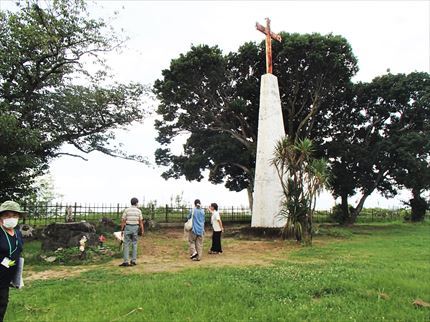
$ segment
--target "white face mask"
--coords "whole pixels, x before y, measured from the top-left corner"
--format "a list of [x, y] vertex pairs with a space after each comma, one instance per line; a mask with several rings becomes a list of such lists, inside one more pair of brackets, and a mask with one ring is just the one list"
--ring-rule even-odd
[[6, 228], [11, 229], [16, 227], [18, 223], [18, 218], [7, 218], [3, 219], [3, 226]]

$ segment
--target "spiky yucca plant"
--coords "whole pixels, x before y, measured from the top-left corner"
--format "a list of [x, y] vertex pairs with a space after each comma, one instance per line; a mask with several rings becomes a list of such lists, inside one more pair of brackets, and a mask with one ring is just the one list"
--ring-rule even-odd
[[275, 166], [282, 186], [283, 192], [282, 209], [279, 215], [286, 218], [286, 223], [283, 230], [287, 237], [295, 237], [298, 242], [304, 241], [310, 243], [312, 242], [312, 219], [316, 204], [316, 199], [328, 181], [328, 173], [327, 162], [323, 159], [313, 159], [314, 148], [312, 141], [308, 139], [293, 141], [286, 137], [278, 142], [275, 148], [274, 157], [271, 162]]

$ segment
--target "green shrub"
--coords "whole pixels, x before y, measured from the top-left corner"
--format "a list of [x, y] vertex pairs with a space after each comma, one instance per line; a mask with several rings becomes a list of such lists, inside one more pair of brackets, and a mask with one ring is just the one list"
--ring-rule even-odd
[[116, 243], [112, 242], [107, 245], [103, 248], [96, 247], [87, 247], [83, 256], [82, 255], [78, 247], [65, 248], [61, 248], [55, 251], [50, 251], [46, 252], [41, 250], [41, 241], [33, 241], [25, 244], [24, 249], [23, 256], [27, 265], [41, 265], [45, 266], [66, 265], [82, 265], [107, 262], [113, 258], [120, 258], [122, 253]]
[[349, 205], [348, 206], [348, 214], [344, 214], [342, 210], [342, 208], [340, 204], [336, 204], [332, 209], [329, 218], [330, 222], [338, 223], [340, 224], [344, 224], [348, 219], [350, 213], [352, 212], [353, 206]]
[[340, 227], [328, 226], [318, 226], [315, 228], [314, 235], [317, 236], [325, 236], [337, 238], [351, 238], [353, 235], [351, 231], [351, 230], [344, 228]]

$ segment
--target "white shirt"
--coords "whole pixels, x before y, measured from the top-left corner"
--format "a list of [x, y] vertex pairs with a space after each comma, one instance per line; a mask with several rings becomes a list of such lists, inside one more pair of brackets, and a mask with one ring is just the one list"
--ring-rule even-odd
[[217, 231], [222, 231], [219, 221], [221, 220], [220, 215], [218, 211], [214, 211], [211, 217], [211, 223], [214, 231], [219, 232]]

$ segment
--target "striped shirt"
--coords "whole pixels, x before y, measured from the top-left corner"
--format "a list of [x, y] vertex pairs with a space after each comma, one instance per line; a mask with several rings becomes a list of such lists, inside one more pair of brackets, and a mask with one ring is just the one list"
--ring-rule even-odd
[[122, 217], [123, 220], [125, 220], [125, 223], [129, 225], [135, 225], [139, 224], [139, 220], [143, 220], [141, 210], [135, 206], [132, 206], [124, 210]]

